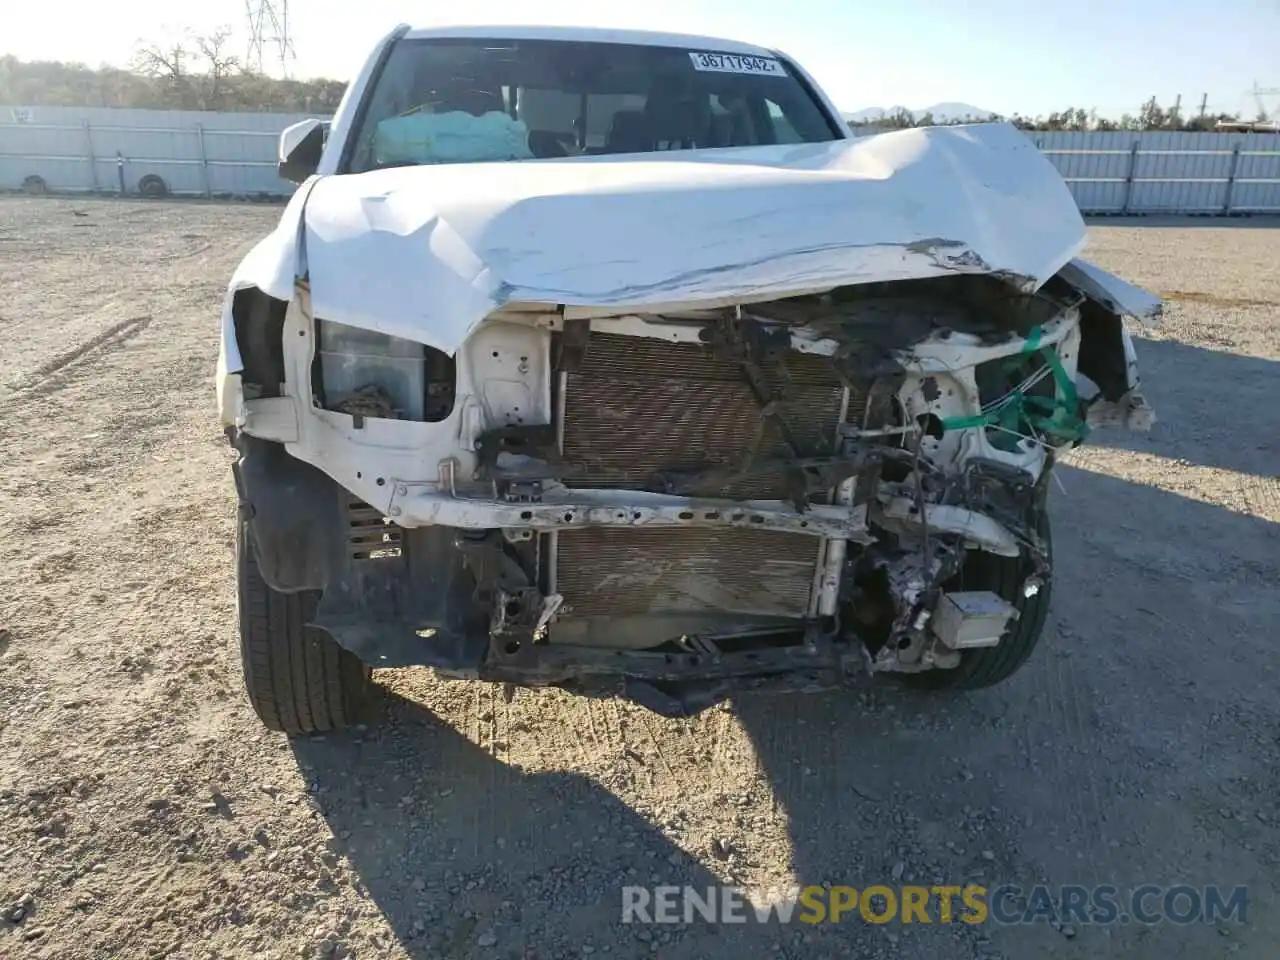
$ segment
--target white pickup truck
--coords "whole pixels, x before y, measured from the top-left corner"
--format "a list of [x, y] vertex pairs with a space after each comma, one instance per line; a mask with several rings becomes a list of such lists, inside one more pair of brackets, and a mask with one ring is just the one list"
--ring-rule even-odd
[[625, 697], [667, 715], [688, 715], [742, 690], [830, 687], [878, 673], [927, 687], [967, 688], [1000, 682], [1025, 662], [1044, 626], [1053, 569], [1046, 505], [1053, 460], [1100, 422], [1139, 428], [1150, 422], [1124, 317], [1156, 318], [1160, 301], [1078, 258], [1086, 229], [1064, 182], [1028, 139], [1004, 123], [941, 127], [855, 138], [805, 69], [781, 52], [722, 39], [592, 29], [399, 27], [377, 44], [330, 123], [306, 120], [281, 134], [280, 172], [300, 184], [277, 229], [250, 252], [232, 278], [222, 315], [217, 404], [238, 456], [240, 617], [246, 688], [265, 724], [291, 733], [336, 729], [357, 715], [376, 667], [430, 666], [445, 676]]

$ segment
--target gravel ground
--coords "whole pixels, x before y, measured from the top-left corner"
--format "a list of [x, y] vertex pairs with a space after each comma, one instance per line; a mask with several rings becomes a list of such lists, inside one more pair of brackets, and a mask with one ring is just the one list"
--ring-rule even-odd
[[[232, 578], [233, 502], [228, 451], [213, 414], [216, 311], [226, 277], [280, 209], [249, 206], [5, 198], [0, 200], [0, 903], [0, 955], [17, 958], [628, 957], [1190, 958], [1274, 956], [1280, 935], [1274, 892], [1280, 872], [1280, 709], [1275, 644], [1280, 635], [1280, 373], [1275, 335], [1280, 286], [1280, 228], [1260, 222], [1109, 222], [1092, 227], [1092, 258], [1169, 298], [1164, 327], [1138, 341], [1140, 360], [1161, 423], [1146, 437], [1102, 433], [1070, 457], [1052, 507], [1059, 564], [1049, 633], [1030, 665], [1004, 687], [959, 698], [912, 698], [890, 687], [844, 696], [750, 699], [677, 723], [623, 704], [523, 691], [509, 704], [489, 685], [440, 682], [417, 670], [379, 675], [390, 696], [381, 723], [347, 736], [290, 741], [260, 728], [241, 694]], [[1246, 925], [906, 925], [637, 927], [620, 924], [621, 884], [718, 882], [767, 887], [800, 883], [1248, 884]]]

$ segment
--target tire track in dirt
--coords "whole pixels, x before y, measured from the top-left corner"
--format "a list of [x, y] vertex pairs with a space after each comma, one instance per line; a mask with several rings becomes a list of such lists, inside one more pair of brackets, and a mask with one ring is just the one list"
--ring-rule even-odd
[[46, 395], [59, 388], [60, 384], [53, 377], [96, 350], [117, 348], [143, 332], [152, 322], [151, 315], [140, 315], [118, 321], [84, 342], [60, 353], [23, 376], [18, 377], [10, 387], [15, 393], [31, 396]]

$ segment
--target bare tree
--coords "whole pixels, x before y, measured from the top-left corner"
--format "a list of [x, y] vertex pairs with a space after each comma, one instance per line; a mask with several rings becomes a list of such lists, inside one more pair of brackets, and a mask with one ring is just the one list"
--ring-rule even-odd
[[132, 68], [137, 72], [150, 77], [176, 83], [186, 80], [189, 53], [181, 42], [176, 42], [165, 44], [151, 42], [138, 44], [131, 62]]
[[131, 62], [131, 67], [135, 72], [157, 81], [167, 105], [182, 108], [190, 107], [194, 98], [191, 87], [190, 70], [191, 52], [182, 40], [161, 41], [139, 42]]
[[229, 78], [239, 71], [241, 64], [239, 58], [227, 52], [227, 47], [232, 35], [230, 27], [221, 27], [211, 33], [194, 37], [194, 45], [203, 69], [202, 79], [202, 109], [221, 110], [227, 91]]
[[221, 27], [210, 33], [200, 34], [184, 33], [181, 37], [161, 42], [140, 42], [135, 51], [131, 66], [135, 72], [154, 79], [160, 83], [170, 104], [177, 107], [218, 110], [224, 106], [231, 80], [240, 70], [240, 59], [227, 51], [233, 33], [229, 27]]

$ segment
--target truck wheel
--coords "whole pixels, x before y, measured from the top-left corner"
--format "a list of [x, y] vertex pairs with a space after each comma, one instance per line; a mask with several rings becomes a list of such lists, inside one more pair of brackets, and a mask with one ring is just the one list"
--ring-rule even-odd
[[138, 190], [141, 195], [147, 197], [159, 198], [168, 196], [169, 190], [167, 183], [162, 177], [154, 174], [147, 174], [138, 181]]
[[371, 697], [370, 669], [323, 631], [305, 625], [318, 603], [320, 592], [281, 593], [270, 588], [261, 575], [253, 551], [246, 522], [242, 518], [237, 529], [237, 574], [241, 653], [245, 687], [255, 712], [267, 728], [291, 734], [307, 734], [339, 730], [356, 721]]
[[[990, 590], [1015, 606], [1020, 616], [1012, 622], [997, 646], [962, 651], [960, 666], [950, 669], [934, 669], [912, 674], [897, 675], [910, 687], [928, 690], [970, 690], [992, 686], [1006, 680], [1024, 664], [1037, 644], [1044, 628], [1051, 598], [1051, 577], [1047, 579], [1030, 599], [1022, 594], [1022, 587], [1031, 570], [1029, 562], [1024, 558], [1003, 557], [982, 551], [972, 551], [952, 589]], [[1048, 560], [1052, 565], [1052, 540], [1047, 514], [1041, 511], [1037, 530], [1047, 544]]]

